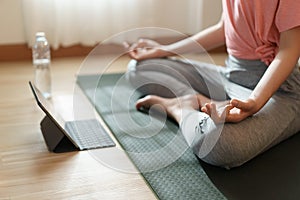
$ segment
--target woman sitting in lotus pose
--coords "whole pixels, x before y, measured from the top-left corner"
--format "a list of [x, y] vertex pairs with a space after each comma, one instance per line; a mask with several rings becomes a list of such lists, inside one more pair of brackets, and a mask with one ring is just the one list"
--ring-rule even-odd
[[[202, 31], [188, 38], [169, 45], [162, 45], [152, 40], [142, 39], [131, 45], [125, 44], [128, 49], [129, 56], [137, 62], [130, 62], [128, 69], [130, 82], [141, 90], [147, 96], [139, 100], [136, 104], [137, 109], [147, 108], [159, 104], [171, 118], [178, 122], [183, 134], [197, 156], [204, 161], [211, 164], [228, 168], [239, 166], [278, 143], [296, 133], [300, 130], [300, 70], [297, 63], [300, 55], [300, 1], [288, 0], [223, 0], [223, 12], [221, 20], [217, 24]], [[207, 50], [226, 44], [228, 55], [226, 62], [226, 67], [222, 67], [190, 60], [188, 61], [166, 57], [194, 51], [195, 42]]]

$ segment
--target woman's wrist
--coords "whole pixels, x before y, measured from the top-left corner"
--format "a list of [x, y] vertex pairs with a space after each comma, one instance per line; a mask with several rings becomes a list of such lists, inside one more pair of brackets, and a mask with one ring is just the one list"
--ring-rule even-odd
[[170, 46], [171, 45], [160, 45], [159, 50], [160, 50], [159, 55], [160, 53], [161, 57], [164, 57], [173, 56], [177, 54], [172, 49]]
[[250, 97], [247, 101], [250, 103], [251, 107], [251, 111], [252, 115], [256, 113], [265, 105], [266, 101], [265, 102], [264, 98], [260, 98], [256, 97], [256, 98], [254, 97]]

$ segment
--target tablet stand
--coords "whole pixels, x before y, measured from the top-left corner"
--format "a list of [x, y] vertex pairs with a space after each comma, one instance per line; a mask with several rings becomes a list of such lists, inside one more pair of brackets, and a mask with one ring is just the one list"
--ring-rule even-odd
[[57, 153], [75, 151], [79, 149], [67, 138], [59, 127], [47, 116], [45, 116], [41, 122], [40, 125], [41, 129], [44, 139], [49, 151]]

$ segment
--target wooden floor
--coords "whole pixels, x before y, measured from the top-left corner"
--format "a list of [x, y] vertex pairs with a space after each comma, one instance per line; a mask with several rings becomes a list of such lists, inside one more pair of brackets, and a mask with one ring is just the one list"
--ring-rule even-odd
[[[28, 85], [28, 81], [33, 79], [34, 70], [30, 61], [22, 61], [18, 62], [0, 62], [0, 179], [0, 200], [13, 199], [106, 199], [157, 199], [140, 174], [134, 172], [134, 168], [126, 156], [120, 154], [120, 147], [99, 150], [101, 154], [105, 155], [113, 163], [123, 164], [128, 171], [124, 170], [120, 170], [101, 162], [93, 157], [90, 151], [86, 151], [56, 154], [48, 151], [43, 139], [40, 129], [39, 124], [44, 115], [35, 103], [33, 96]], [[127, 57], [119, 57], [112, 55], [105, 55], [105, 56], [87, 60], [83, 57], [54, 59], [52, 63], [53, 101], [60, 103], [61, 108], [70, 108], [72, 97], [75, 85], [75, 75], [79, 73], [121, 72], [126, 70], [126, 65], [129, 60]], [[212, 57], [217, 64], [223, 64], [225, 54], [216, 54]]]

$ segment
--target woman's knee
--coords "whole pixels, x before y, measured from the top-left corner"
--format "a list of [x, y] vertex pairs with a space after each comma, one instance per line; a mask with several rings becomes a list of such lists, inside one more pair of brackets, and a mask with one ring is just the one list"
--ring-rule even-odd
[[[205, 132], [201, 138], [193, 147], [194, 153], [203, 161], [212, 165], [223, 167], [228, 169], [239, 166], [250, 160], [255, 155], [256, 149], [251, 147], [251, 142], [247, 141], [247, 137], [243, 137], [238, 134], [234, 134], [232, 129], [224, 126], [220, 132], [216, 134], [216, 130], [210, 130], [210, 132]], [[215, 134], [215, 136], [211, 136], [210, 134]]]

